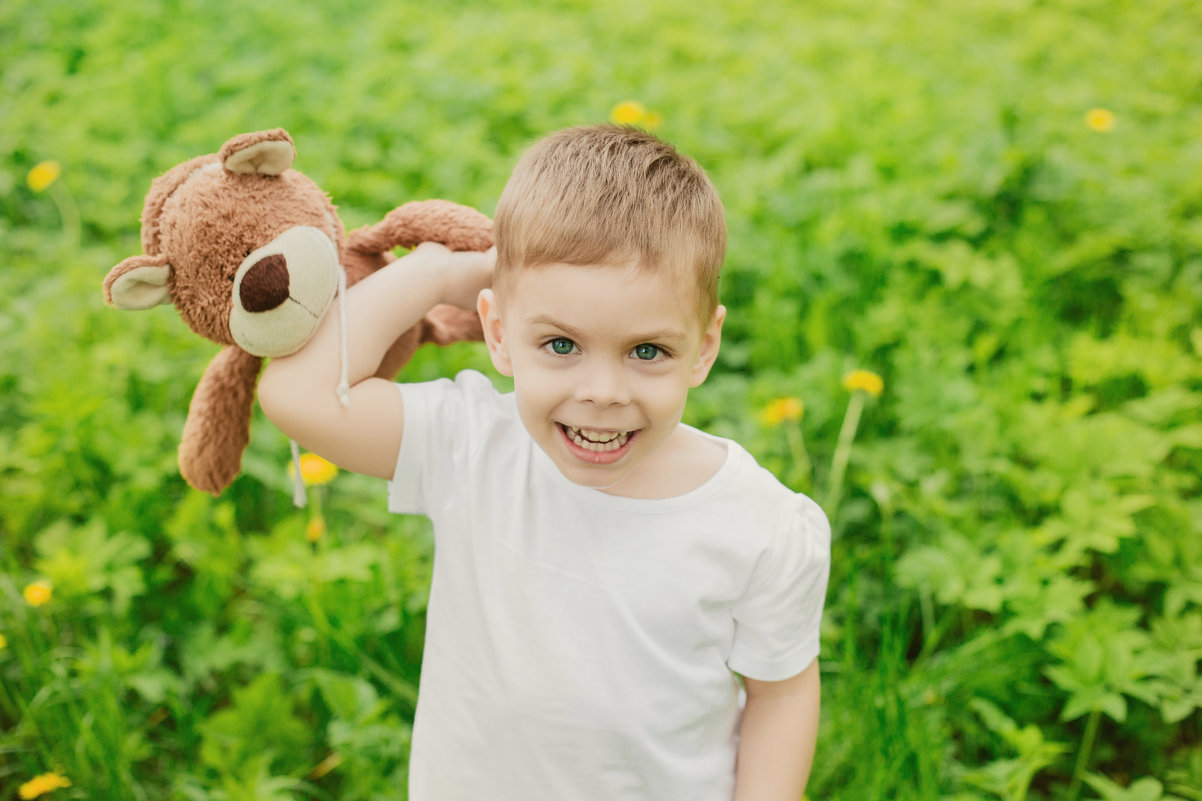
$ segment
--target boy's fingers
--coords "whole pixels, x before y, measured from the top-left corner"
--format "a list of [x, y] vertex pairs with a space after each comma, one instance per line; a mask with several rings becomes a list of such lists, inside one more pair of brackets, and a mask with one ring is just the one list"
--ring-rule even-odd
[[413, 250], [412, 252], [440, 250], [444, 252], [450, 252], [446, 246], [440, 243], [432, 241], [427, 241], [418, 244]]

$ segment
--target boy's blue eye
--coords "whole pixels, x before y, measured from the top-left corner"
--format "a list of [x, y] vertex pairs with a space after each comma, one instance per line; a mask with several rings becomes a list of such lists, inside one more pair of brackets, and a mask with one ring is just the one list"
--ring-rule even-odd
[[657, 346], [650, 344], [640, 344], [634, 348], [634, 353], [637, 358], [648, 361], [653, 360], [660, 354], [660, 350]]
[[558, 355], [567, 355], [571, 353], [575, 346], [572, 340], [565, 338], [555, 338], [549, 342], [550, 347], [553, 352]]

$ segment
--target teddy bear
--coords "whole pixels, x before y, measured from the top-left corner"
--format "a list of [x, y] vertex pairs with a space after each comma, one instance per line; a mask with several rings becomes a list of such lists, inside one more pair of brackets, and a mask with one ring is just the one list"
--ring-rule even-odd
[[[392, 249], [433, 241], [455, 250], [486, 250], [493, 245], [491, 219], [474, 209], [442, 200], [411, 201], [389, 211], [380, 222], [354, 231], [348, 236], [331, 200], [309, 177], [291, 168], [296, 154], [292, 138], [284, 129], [235, 135], [217, 153], [196, 157], [171, 169], [153, 181], [141, 217], [142, 254], [126, 258], [111, 269], [103, 281], [104, 299], [112, 307], [133, 312], [172, 303], [192, 331], [224, 347], [207, 367], [191, 399], [178, 453], [179, 471], [191, 487], [217, 495], [236, 478], [249, 437], [255, 387], [264, 358], [283, 356], [301, 349], [342, 291], [395, 259]], [[423, 343], [445, 344], [483, 338], [478, 316], [472, 311], [438, 305], [391, 346], [375, 374], [391, 379]]]

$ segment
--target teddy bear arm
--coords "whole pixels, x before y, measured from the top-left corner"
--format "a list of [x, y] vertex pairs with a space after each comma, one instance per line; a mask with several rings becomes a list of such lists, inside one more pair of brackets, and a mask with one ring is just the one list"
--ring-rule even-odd
[[191, 487], [216, 495], [232, 482], [240, 470], [242, 454], [248, 442], [255, 383], [263, 360], [235, 347], [227, 347], [216, 356], [206, 370], [192, 397], [178, 455], [180, 472]]
[[351, 232], [348, 245], [351, 250], [366, 254], [383, 253], [397, 247], [411, 248], [423, 242], [439, 242], [454, 250], [486, 250], [493, 245], [491, 220], [477, 210], [444, 200], [425, 200], [406, 203], [390, 211], [380, 223]]

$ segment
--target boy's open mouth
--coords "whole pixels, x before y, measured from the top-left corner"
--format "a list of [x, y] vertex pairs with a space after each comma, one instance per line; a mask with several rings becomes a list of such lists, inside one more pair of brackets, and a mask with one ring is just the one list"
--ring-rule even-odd
[[631, 432], [604, 431], [579, 428], [562, 424], [560, 425], [568, 439], [578, 446], [594, 452], [604, 452], [617, 450], [626, 444], [631, 436]]
[[636, 435], [638, 431], [606, 431], [575, 427], [560, 423], [559, 427], [570, 446], [574, 446], [582, 456], [590, 454], [589, 461], [620, 455], [632, 438]]

